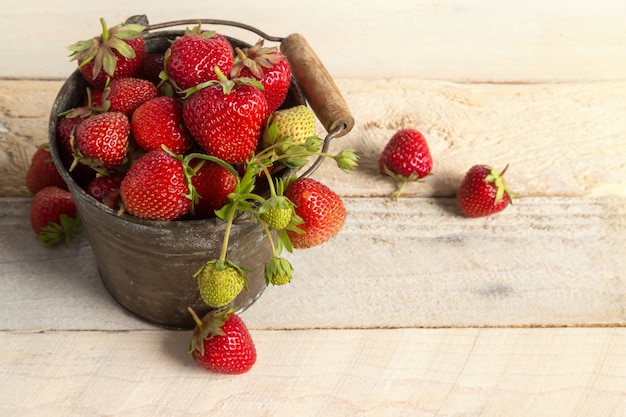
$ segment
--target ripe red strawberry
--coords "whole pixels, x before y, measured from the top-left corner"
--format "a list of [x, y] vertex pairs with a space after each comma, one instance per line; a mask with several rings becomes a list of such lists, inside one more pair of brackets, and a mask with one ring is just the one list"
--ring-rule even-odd
[[[122, 113], [116, 112], [107, 112], [91, 116], [78, 125], [75, 132], [76, 146], [83, 162], [97, 169], [102, 168], [109, 170], [115, 169], [123, 163], [127, 153], [130, 131], [130, 124], [127, 116]], [[86, 158], [92, 161], [88, 161], [84, 158]]]
[[201, 321], [191, 308], [190, 311], [196, 324], [190, 346], [190, 355], [199, 366], [209, 371], [226, 374], [242, 374], [250, 370], [256, 361], [257, 355], [253, 340], [243, 320], [236, 314], [232, 312], [216, 312], [206, 314]]
[[102, 34], [94, 38], [78, 42], [68, 47], [72, 54], [72, 60], [77, 60], [81, 72], [89, 83], [95, 86], [104, 86], [108, 77], [115, 78], [133, 76], [141, 67], [145, 58], [145, 43], [140, 34], [146, 27], [135, 24], [122, 24], [109, 29], [103, 19], [99, 19], [102, 26]]
[[89, 184], [87, 188], [87, 193], [107, 206], [115, 210], [120, 209], [120, 191], [121, 183], [124, 177], [123, 173], [115, 172], [108, 175], [94, 178]]
[[253, 47], [243, 50], [237, 50], [237, 55], [234, 60], [232, 69], [230, 74], [231, 78], [240, 77], [253, 77], [260, 81], [264, 88], [263, 91], [268, 102], [268, 110], [271, 113], [278, 109], [284, 101], [290, 88], [291, 78], [291, 70], [288, 62], [285, 56], [275, 47], [263, 47], [263, 41], [261, 38]]
[[25, 183], [28, 190], [33, 194], [48, 186], [55, 186], [63, 189], [67, 189], [67, 186], [63, 179], [56, 168], [52, 159], [49, 148], [46, 144], [37, 148], [31, 159], [31, 162], [27, 170]]
[[416, 181], [428, 175], [432, 171], [433, 162], [426, 139], [419, 131], [412, 129], [403, 129], [395, 133], [389, 141], [382, 152], [379, 159], [379, 172], [401, 182], [401, 185], [396, 194], [396, 198], [399, 198], [408, 181]]
[[220, 72], [220, 81], [199, 90], [186, 99], [183, 110], [184, 121], [189, 131], [199, 144], [206, 152], [231, 164], [241, 164], [248, 160], [256, 150], [264, 124], [268, 115], [267, 101], [262, 91], [255, 86], [242, 83], [237, 80], [229, 80]]
[[216, 65], [224, 74], [228, 74], [231, 69], [233, 61], [233, 48], [225, 37], [212, 31], [202, 31], [200, 24], [173, 41], [170, 47], [165, 54], [165, 70], [171, 83], [180, 90], [185, 90], [211, 80], [217, 80], [215, 69]]
[[471, 218], [487, 216], [504, 210], [508, 205], [511, 199], [515, 194], [507, 185], [504, 180], [503, 176], [509, 165], [500, 173], [493, 168], [487, 165], [475, 165], [468, 170], [458, 190], [456, 199], [459, 208], [464, 215]]
[[184, 170], [183, 163], [178, 159], [162, 150], [152, 150], [138, 158], [128, 171], [121, 184], [120, 190], [125, 209], [131, 214], [137, 217], [158, 220], [175, 220], [188, 212], [191, 206], [191, 200], [187, 196], [189, 192], [188, 184]]
[[162, 144], [166, 146], [175, 153], [182, 154], [191, 144], [191, 140], [184, 127], [182, 104], [177, 99], [167, 96], [160, 96], [147, 101], [138, 107], [134, 112], [131, 119], [131, 130], [136, 142], [143, 150], [150, 150], [161, 149]]
[[189, 165], [195, 169], [198, 163], [204, 162], [191, 179], [193, 185], [199, 197], [198, 201], [194, 206], [194, 218], [208, 218], [215, 217], [215, 211], [223, 207], [229, 200], [229, 194], [235, 191], [238, 181], [236, 176], [227, 169], [212, 161], [205, 161], [195, 160]]
[[105, 110], [112, 112], [121, 112], [130, 117], [137, 107], [151, 99], [157, 97], [157, 90], [154, 84], [147, 80], [130, 77], [125, 77], [112, 80], [105, 92], [104, 100]]
[[342, 228], [346, 218], [346, 212], [342, 200], [336, 193], [320, 182], [311, 178], [299, 178], [290, 184], [285, 192], [285, 196], [294, 203], [296, 214], [303, 220], [303, 224], [297, 226], [306, 233], [300, 234], [288, 229], [288, 235], [294, 248], [307, 248], [322, 244], [337, 234]]
[[76, 230], [79, 224], [76, 206], [69, 191], [53, 186], [49, 186], [38, 191], [34, 196], [31, 203], [30, 216], [31, 227], [37, 235], [37, 239], [45, 243], [46, 247], [50, 247], [62, 241], [67, 244], [71, 236]]
[[[76, 127], [86, 119], [79, 116], [75, 117], [66, 116], [59, 119], [57, 125], [56, 131], [59, 155], [64, 166], [69, 170], [74, 162], [74, 150], [72, 144], [74, 140]], [[77, 164], [70, 173], [75, 182], [82, 187], [86, 187], [91, 180], [95, 177], [96, 172], [86, 165], [81, 164]]]

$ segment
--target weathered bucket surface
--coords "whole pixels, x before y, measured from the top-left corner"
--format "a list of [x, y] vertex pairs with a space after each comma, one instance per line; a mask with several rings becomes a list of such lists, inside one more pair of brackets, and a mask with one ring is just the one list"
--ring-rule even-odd
[[[176, 221], [171, 222], [143, 221], [127, 215], [121, 217], [103, 207], [79, 188], [74, 186], [71, 190], [77, 205], [105, 287], [119, 303], [140, 317], [165, 326], [176, 327], [189, 327], [194, 324], [187, 310], [189, 305], [201, 315], [210, 309], [200, 298], [194, 274], [204, 262], [219, 257], [226, 224], [208, 220]], [[248, 272], [248, 288], [237, 297], [232, 306], [240, 311], [250, 306], [265, 288], [263, 265], [271, 256], [271, 250], [259, 224], [247, 221], [236, 223], [231, 230], [229, 252], [229, 259], [252, 272]]]

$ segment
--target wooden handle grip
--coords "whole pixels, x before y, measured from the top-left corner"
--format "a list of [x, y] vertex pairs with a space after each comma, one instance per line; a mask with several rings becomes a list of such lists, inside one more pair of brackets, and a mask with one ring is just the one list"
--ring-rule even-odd
[[289, 62], [293, 76], [296, 78], [310, 105], [327, 132], [341, 129], [334, 137], [339, 137], [348, 133], [354, 126], [355, 121], [341, 93], [327, 70], [319, 58], [302, 35], [296, 33], [288, 36], [281, 42], [280, 49]]

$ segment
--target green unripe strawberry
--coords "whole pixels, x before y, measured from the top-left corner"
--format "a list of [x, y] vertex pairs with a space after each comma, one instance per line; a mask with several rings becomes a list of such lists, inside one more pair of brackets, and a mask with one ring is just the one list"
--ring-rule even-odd
[[283, 285], [289, 283], [292, 277], [293, 269], [292, 265], [288, 260], [284, 258], [274, 257], [264, 265], [264, 270], [266, 282], [267, 284], [278, 285]]
[[263, 136], [263, 143], [265, 147], [272, 145], [287, 138], [291, 138], [290, 142], [296, 144], [304, 144], [308, 137], [315, 136], [316, 132], [316, 119], [312, 110], [307, 105], [300, 105], [286, 109], [275, 111], [268, 121]]
[[294, 213], [293, 203], [285, 197], [276, 195], [271, 197], [264, 202], [259, 209], [259, 214], [261, 218], [267, 225], [270, 229], [279, 230], [286, 228], [290, 222]]
[[199, 269], [194, 276], [197, 278], [199, 291], [202, 299], [208, 305], [216, 308], [225, 306], [232, 302], [243, 289], [247, 288], [246, 281], [246, 275], [240, 267], [229, 261], [212, 260], [208, 262]]

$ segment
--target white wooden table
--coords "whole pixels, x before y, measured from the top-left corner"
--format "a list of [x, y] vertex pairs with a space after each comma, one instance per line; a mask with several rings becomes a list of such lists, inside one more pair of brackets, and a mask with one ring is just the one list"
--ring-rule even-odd
[[[175, 5], [162, 1], [109, 1], [106, 5], [36, 0], [5, 7], [0, 14], [3, 59], [0, 63], [0, 348], [0, 416], [234, 416], [585, 416], [620, 417], [626, 415], [626, 59], [625, 5], [610, 1], [530, 2], [322, 1], [309, 4], [277, 0], [271, 9], [251, 0], [220, 6], [197, 0]], [[136, 318], [119, 306], [104, 289], [84, 232], [68, 246], [47, 250], [35, 241], [28, 219], [30, 198], [24, 185], [24, 173], [36, 146], [46, 141], [48, 112], [64, 78], [74, 69], [63, 47], [98, 30], [100, 16], [112, 24], [136, 13], [147, 13], [152, 22], [198, 17], [240, 20], [273, 34], [303, 33], [334, 75], [356, 119], [356, 129], [332, 146], [355, 148], [362, 158], [358, 172], [347, 175], [326, 164], [314, 176], [343, 196], [349, 215], [343, 231], [326, 245], [292, 254], [296, 275], [290, 286], [269, 289], [243, 316], [257, 345], [258, 361], [249, 373], [233, 377], [207, 373], [195, 365], [186, 353], [190, 332], [161, 329]], [[419, 128], [427, 137], [435, 160], [434, 175], [421, 184], [410, 184], [400, 202], [390, 198], [395, 186], [377, 172], [377, 156], [393, 132], [402, 127]], [[505, 212], [489, 218], [471, 220], [460, 217], [452, 198], [464, 172], [474, 163], [511, 164], [506, 178], [520, 196]], [[42, 63], [31, 64], [34, 53]]]

